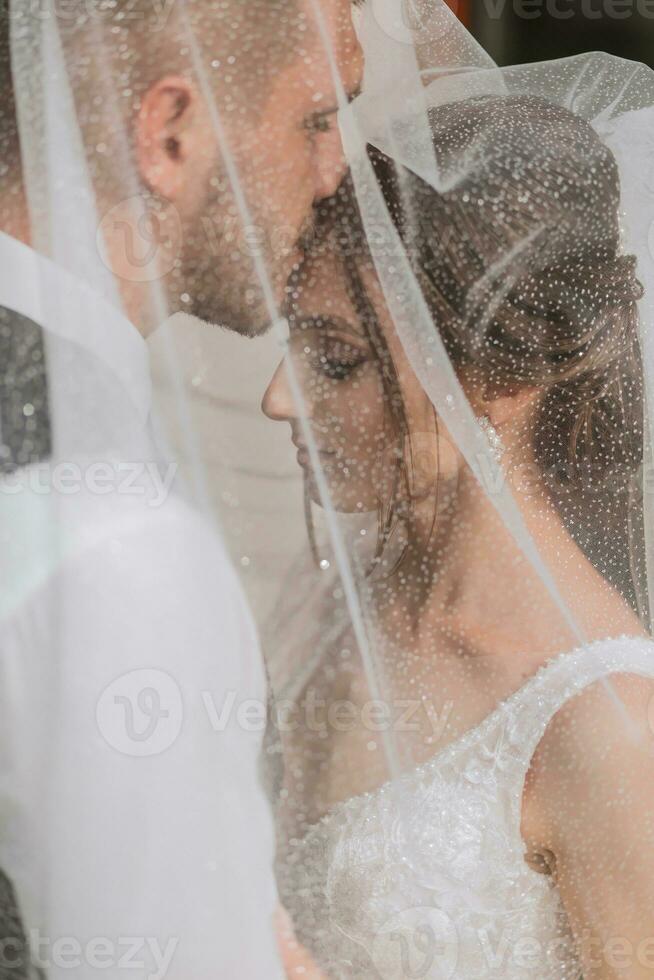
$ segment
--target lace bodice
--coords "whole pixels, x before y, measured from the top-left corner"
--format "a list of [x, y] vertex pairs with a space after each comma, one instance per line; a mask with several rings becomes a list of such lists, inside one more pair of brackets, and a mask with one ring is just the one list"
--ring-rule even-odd
[[292, 914], [300, 940], [311, 949], [331, 980], [412, 977], [460, 980], [578, 980], [581, 973], [566, 915], [553, 879], [529, 866], [525, 860], [526, 846], [520, 832], [522, 790], [531, 758], [551, 718], [567, 699], [587, 685], [611, 673], [626, 671], [654, 678], [654, 642], [625, 636], [595, 642], [549, 659], [517, 692], [501, 702], [485, 720], [440, 751], [428, 762], [375, 790], [338, 804], [296, 844], [280, 878], [282, 898]]

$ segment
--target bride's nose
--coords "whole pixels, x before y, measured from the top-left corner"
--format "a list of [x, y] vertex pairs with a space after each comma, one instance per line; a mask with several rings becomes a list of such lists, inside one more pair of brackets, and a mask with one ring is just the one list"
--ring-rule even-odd
[[273, 421], [286, 421], [296, 417], [299, 413], [290, 389], [285, 361], [283, 359], [278, 366], [263, 396], [261, 407], [264, 414]]

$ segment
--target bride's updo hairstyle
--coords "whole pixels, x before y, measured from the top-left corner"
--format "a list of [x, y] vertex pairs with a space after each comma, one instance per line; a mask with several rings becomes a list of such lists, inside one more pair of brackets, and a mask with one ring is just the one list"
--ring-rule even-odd
[[[404, 171], [400, 181], [394, 164], [376, 149], [369, 152], [390, 213], [454, 368], [472, 367], [489, 394], [513, 393], [523, 386], [541, 386], [543, 394], [534, 427], [533, 450], [551, 495], [569, 531], [603, 575], [637, 608], [635, 585], [643, 574], [643, 558], [633, 558], [631, 533], [642, 520], [642, 493], [636, 485], [643, 457], [643, 400], [637, 300], [642, 294], [634, 256], [621, 254], [619, 215], [620, 188], [616, 160], [589, 124], [566, 109], [533, 97], [486, 96], [440, 106], [430, 113], [436, 161], [445, 172], [466, 160], [466, 174], [456, 176], [450, 191], [439, 193], [414, 174]], [[324, 213], [342, 253], [365, 253], [364, 235], [352, 234], [353, 201], [327, 204]], [[364, 301], [360, 279], [353, 289], [365, 323], [370, 321], [370, 304]], [[373, 328], [376, 349], [381, 335]]]

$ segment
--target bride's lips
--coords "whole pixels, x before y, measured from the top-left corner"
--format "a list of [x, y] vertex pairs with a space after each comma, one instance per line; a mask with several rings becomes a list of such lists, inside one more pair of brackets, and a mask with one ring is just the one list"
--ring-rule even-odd
[[[297, 448], [296, 458], [299, 465], [305, 468], [310, 466], [311, 462], [308, 448], [303, 444], [294, 442], [294, 444]], [[315, 447], [319, 458], [324, 459], [331, 457], [335, 455], [334, 451], [325, 450]]]

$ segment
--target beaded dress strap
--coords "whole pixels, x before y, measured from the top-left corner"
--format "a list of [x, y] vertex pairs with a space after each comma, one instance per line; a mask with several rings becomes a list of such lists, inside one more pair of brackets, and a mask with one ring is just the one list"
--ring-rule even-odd
[[509, 785], [515, 830], [519, 839], [522, 794], [526, 775], [534, 753], [549, 723], [556, 713], [568, 700], [591, 684], [614, 673], [632, 673], [654, 679], [654, 641], [647, 638], [624, 635], [618, 637], [599, 640], [556, 657], [545, 663], [522, 689], [511, 707], [504, 732], [506, 742], [510, 748], [512, 778]]

